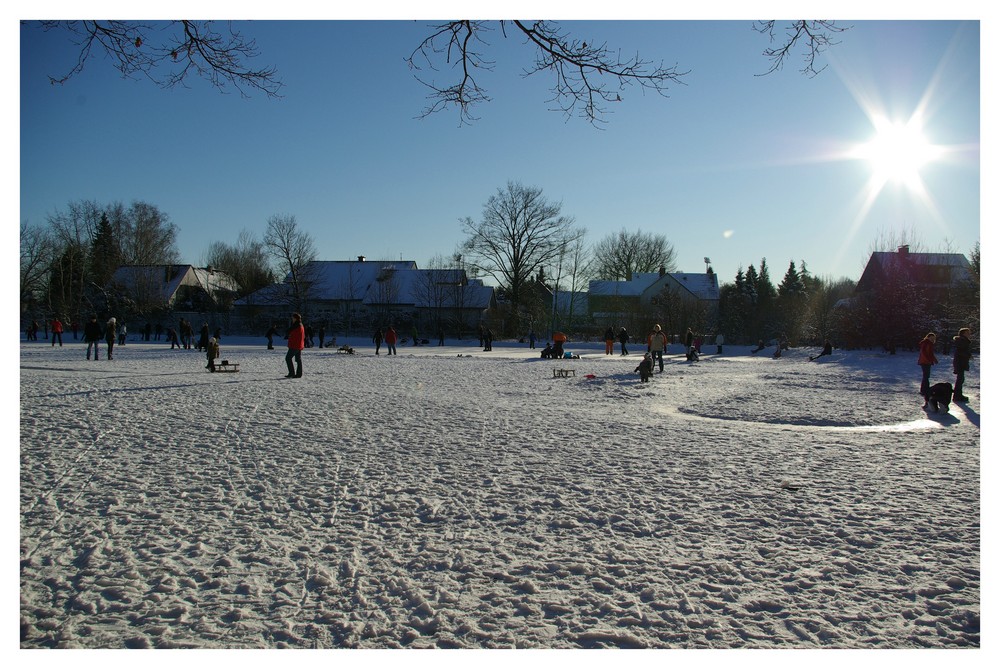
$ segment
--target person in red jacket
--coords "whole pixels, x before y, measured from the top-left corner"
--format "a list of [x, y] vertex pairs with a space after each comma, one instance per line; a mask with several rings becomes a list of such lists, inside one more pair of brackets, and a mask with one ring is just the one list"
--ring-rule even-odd
[[[292, 323], [288, 330], [286, 335], [288, 350], [285, 359], [288, 371], [287, 378], [302, 378], [302, 365], [301, 354], [302, 350], [305, 346], [305, 332], [299, 313], [293, 313], [292, 318]], [[292, 368], [294, 359], [296, 367]]]
[[396, 355], [397, 334], [391, 324], [385, 333], [385, 343], [387, 347], [387, 355]]
[[58, 346], [63, 347], [62, 335], [64, 328], [62, 323], [57, 316], [51, 321], [52, 333], [52, 345], [54, 348], [57, 337], [60, 345]]
[[919, 351], [918, 364], [922, 369], [922, 379], [920, 388], [920, 392], [925, 401], [923, 407], [927, 406], [930, 384], [930, 378], [931, 366], [938, 362], [934, 352], [934, 348], [936, 340], [936, 334], [932, 332], [927, 334], [919, 343]]

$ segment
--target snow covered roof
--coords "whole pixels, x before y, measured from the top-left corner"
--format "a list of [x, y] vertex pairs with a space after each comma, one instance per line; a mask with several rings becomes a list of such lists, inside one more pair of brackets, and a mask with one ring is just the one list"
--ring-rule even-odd
[[[301, 274], [310, 284], [309, 299], [319, 301], [350, 301], [370, 304], [413, 305], [419, 307], [440, 307], [487, 308], [491, 305], [494, 289], [483, 284], [481, 280], [468, 279], [463, 269], [418, 269], [414, 261], [378, 261], [361, 259], [354, 261], [313, 261]], [[266, 287], [238, 301], [237, 304], [266, 304], [270, 302], [286, 300], [290, 293], [288, 275], [283, 283]], [[451, 290], [464, 284], [463, 290]]]
[[633, 275], [632, 281], [590, 281], [589, 289], [591, 296], [617, 297], [641, 297], [651, 289], [660, 291], [656, 284], [661, 281], [665, 285], [675, 285], [684, 289], [700, 300], [719, 300], [719, 288], [716, 274], [672, 272], [664, 275], [657, 273], [641, 273]]
[[142, 266], [122, 266], [117, 269], [111, 279], [111, 283], [123, 292], [142, 292], [151, 297], [155, 296], [167, 303], [172, 303], [181, 286], [198, 286], [211, 296], [221, 292], [238, 292], [239, 286], [231, 276], [224, 272], [207, 268], [197, 268], [191, 265], [144, 265]]

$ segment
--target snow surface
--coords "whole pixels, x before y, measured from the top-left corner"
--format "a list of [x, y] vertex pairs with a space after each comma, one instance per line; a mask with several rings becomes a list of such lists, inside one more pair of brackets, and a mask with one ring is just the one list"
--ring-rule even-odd
[[[673, 347], [664, 373], [643, 384], [633, 372], [641, 356], [603, 355], [603, 344], [568, 344], [580, 360], [543, 361], [523, 344], [497, 342], [488, 354], [469, 341], [422, 347], [399, 346], [397, 357], [375, 356], [371, 344], [355, 339], [356, 355], [316, 348], [304, 351], [304, 378], [285, 379], [284, 348], [267, 352], [261, 338], [222, 338], [222, 357], [241, 364], [239, 374], [208, 373], [203, 354], [132, 340], [109, 360], [87, 361], [82, 343], [21, 342], [20, 355], [20, 648], [437, 648], [868, 649], [979, 648], [980, 640], [980, 395], [978, 357], [967, 380], [968, 402], [939, 415], [922, 411], [916, 354], [845, 350], [809, 363], [817, 349], [792, 349], [779, 359], [732, 345], [690, 364]], [[945, 355], [932, 380], [953, 380]], [[575, 369], [576, 377], [553, 378], [553, 368]]]

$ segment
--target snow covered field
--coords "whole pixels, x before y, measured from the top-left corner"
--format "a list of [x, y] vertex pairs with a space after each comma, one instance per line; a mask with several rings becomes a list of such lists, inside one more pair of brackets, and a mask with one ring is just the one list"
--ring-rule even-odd
[[[356, 355], [307, 348], [302, 379], [285, 379], [284, 348], [267, 352], [259, 339], [223, 339], [222, 357], [242, 364], [239, 374], [208, 374], [203, 353], [132, 341], [111, 360], [86, 361], [82, 344], [20, 343], [20, 648], [114, 648], [955, 648], [980, 646], [980, 359], [975, 357], [965, 392], [972, 400], [938, 416], [921, 411], [916, 353], [843, 352], [809, 363], [810, 349], [792, 350], [779, 359], [738, 346], [688, 364], [674, 347], [664, 372], [643, 385], [633, 371], [641, 356], [603, 355], [603, 344], [568, 345], [580, 360], [542, 361], [524, 345], [497, 343], [489, 354], [470, 344], [400, 348], [398, 357], [375, 356], [370, 345], [355, 339]], [[932, 380], [953, 380], [945, 355]], [[553, 368], [575, 369], [576, 377], [553, 378]]]

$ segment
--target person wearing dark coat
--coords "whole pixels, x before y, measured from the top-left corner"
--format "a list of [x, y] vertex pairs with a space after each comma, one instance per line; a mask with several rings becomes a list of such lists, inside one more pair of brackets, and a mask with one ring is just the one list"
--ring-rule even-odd
[[970, 368], [970, 361], [972, 356], [971, 349], [971, 331], [969, 327], [960, 328], [958, 335], [953, 338], [954, 347], [953, 362], [953, 368], [956, 378], [954, 386], [954, 402], [967, 402], [968, 398], [962, 393], [964, 382], [965, 374]]
[[644, 356], [642, 360], [634, 371], [639, 373], [641, 382], [648, 382], [653, 370], [653, 360], [651, 355], [648, 351]]
[[210, 337], [209, 330], [209, 326], [207, 322], [205, 322], [202, 327], [200, 331], [200, 335], [199, 340], [197, 344], [196, 349], [200, 351], [207, 351], [207, 349]]
[[376, 355], [379, 355], [382, 342], [383, 342], [383, 333], [381, 328], [377, 328], [374, 333], [372, 341], [375, 345], [376, 351], [375, 350]]
[[605, 355], [609, 355], [613, 354], [614, 343], [616, 338], [615, 333], [613, 327], [609, 326], [606, 330], [604, 335], [605, 343]]
[[618, 339], [621, 345], [621, 356], [627, 356], [628, 354], [627, 345], [629, 337], [626, 329], [622, 327], [619, 332]]
[[103, 333], [102, 329], [97, 320], [97, 316], [93, 315], [85, 325], [83, 335], [84, 341], [88, 343], [87, 350], [87, 360], [89, 360], [91, 355], [91, 350], [93, 347], [94, 357], [95, 360], [99, 360], [99, 343]]
[[273, 342], [273, 338], [278, 335], [276, 327], [272, 324], [266, 333], [265, 336], [267, 340], [267, 350], [274, 350]]

